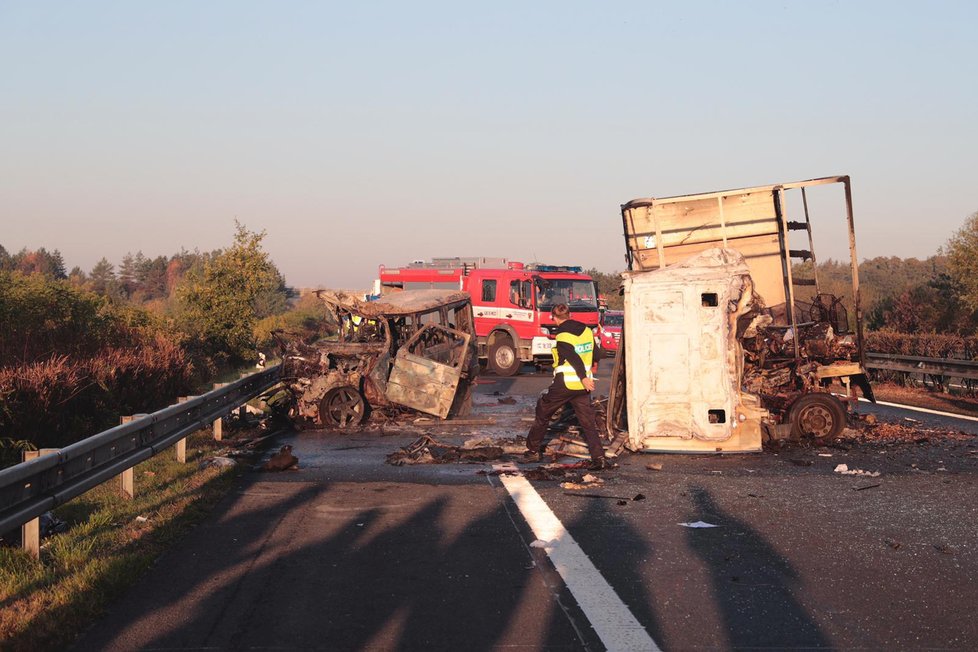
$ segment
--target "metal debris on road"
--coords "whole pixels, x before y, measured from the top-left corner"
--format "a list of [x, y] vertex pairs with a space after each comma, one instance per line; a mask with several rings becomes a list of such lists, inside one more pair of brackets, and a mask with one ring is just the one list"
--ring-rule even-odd
[[860, 469], [851, 469], [845, 464], [840, 464], [835, 467], [834, 472], [844, 475], [848, 475], [872, 477], [880, 477], [880, 471], [875, 471], [871, 472]]
[[388, 464], [399, 466], [407, 464], [481, 463], [498, 459], [503, 456], [505, 450], [500, 446], [486, 446], [467, 448], [443, 443], [425, 434], [409, 445], [387, 456], [386, 460]]
[[261, 468], [265, 471], [271, 471], [275, 472], [296, 469], [298, 464], [298, 458], [292, 454], [292, 445], [283, 445], [279, 452], [272, 456]]
[[699, 520], [701, 521], [689, 522], [682, 522], [677, 525], [685, 527], [694, 529], [709, 528], [715, 528], [721, 526], [709, 523]]

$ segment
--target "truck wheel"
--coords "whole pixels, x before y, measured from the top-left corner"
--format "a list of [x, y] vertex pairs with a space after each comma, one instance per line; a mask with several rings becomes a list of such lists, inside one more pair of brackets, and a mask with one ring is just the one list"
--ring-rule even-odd
[[521, 361], [518, 356], [517, 352], [512, 340], [509, 336], [500, 335], [495, 338], [488, 350], [488, 363], [491, 370], [495, 372], [498, 376], [513, 376], [517, 374], [521, 366]]
[[362, 423], [366, 414], [367, 405], [359, 391], [352, 386], [342, 386], [333, 389], [326, 393], [320, 403], [319, 417], [322, 425], [343, 428]]
[[792, 406], [789, 414], [793, 437], [798, 438], [804, 436], [819, 438], [835, 438], [841, 433], [846, 423], [846, 410], [840, 400], [830, 394], [822, 393], [812, 393], [801, 396]]

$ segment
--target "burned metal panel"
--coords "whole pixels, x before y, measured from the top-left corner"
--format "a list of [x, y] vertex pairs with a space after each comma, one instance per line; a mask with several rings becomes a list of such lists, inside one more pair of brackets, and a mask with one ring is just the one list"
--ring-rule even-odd
[[447, 417], [452, 409], [463, 372], [468, 372], [468, 363], [471, 357], [470, 344], [472, 338], [469, 334], [435, 324], [429, 324], [417, 332], [397, 354], [387, 386], [386, 396], [390, 401], [443, 418]]
[[376, 318], [411, 315], [436, 310], [443, 306], [451, 306], [469, 301], [469, 295], [463, 292], [440, 290], [412, 290], [393, 293], [375, 301], [364, 301], [346, 292], [327, 290], [321, 290], [316, 293], [327, 304], [347, 309], [368, 318]]
[[750, 310], [753, 293], [749, 270], [742, 256], [734, 251], [715, 248], [680, 264], [649, 272], [625, 273], [625, 345], [629, 446], [636, 450], [731, 451], [760, 451], [762, 410], [757, 398], [741, 392], [742, 353], [736, 334], [736, 321]]

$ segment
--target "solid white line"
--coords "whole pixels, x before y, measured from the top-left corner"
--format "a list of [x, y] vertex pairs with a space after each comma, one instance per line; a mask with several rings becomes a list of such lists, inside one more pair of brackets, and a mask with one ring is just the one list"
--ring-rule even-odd
[[523, 476], [499, 475], [500, 479], [529, 525], [537, 539], [547, 542], [544, 548], [563, 580], [604, 645], [609, 651], [628, 650], [659, 652], [659, 648], [644, 628], [621, 600], [529, 482]]
[[[881, 401], [877, 401], [876, 404], [889, 407], [893, 407], [907, 410], [953, 418], [978, 422], [978, 417], [970, 416], [918, 407]], [[860, 397], [859, 400], [864, 402], [871, 403], [868, 399]]]

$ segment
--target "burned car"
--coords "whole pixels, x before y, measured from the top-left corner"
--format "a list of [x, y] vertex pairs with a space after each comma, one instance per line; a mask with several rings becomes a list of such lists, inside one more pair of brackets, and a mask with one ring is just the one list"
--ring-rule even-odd
[[362, 423], [375, 408], [406, 407], [441, 418], [466, 415], [471, 408], [471, 386], [478, 372], [473, 315], [469, 295], [463, 292], [436, 290], [401, 291], [376, 301], [363, 301], [345, 292], [321, 290], [315, 293], [328, 307], [336, 333], [309, 343], [278, 330], [275, 335], [282, 352], [282, 379], [288, 395], [288, 413], [298, 425], [317, 425], [329, 427], [348, 427]]

